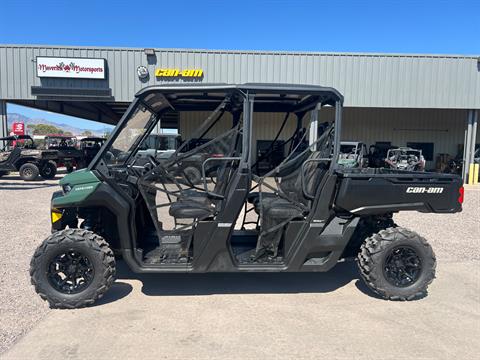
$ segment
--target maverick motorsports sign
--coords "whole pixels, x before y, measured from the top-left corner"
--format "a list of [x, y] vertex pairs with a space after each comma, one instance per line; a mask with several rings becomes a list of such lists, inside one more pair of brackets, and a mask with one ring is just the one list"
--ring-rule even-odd
[[193, 79], [191, 78], [197, 79], [202, 78], [204, 74], [203, 69], [189, 69], [169, 68], [159, 68], [155, 70], [155, 76], [158, 78], [188, 78]]
[[42, 57], [37, 57], [36, 59], [37, 77], [64, 78], [98, 79], [105, 79], [105, 59], [79, 58]]

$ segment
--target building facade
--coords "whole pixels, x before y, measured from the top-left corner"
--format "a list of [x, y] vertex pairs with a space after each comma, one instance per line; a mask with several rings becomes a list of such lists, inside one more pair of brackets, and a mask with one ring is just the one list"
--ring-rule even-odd
[[[437, 158], [442, 154], [464, 157], [467, 163], [472, 162], [474, 149], [479, 141], [477, 135], [480, 104], [480, 58], [476, 56], [329, 53], [191, 50], [179, 49], [153, 49], [0, 45], [0, 116], [2, 121], [1, 132], [6, 133], [6, 102], [10, 102], [111, 124], [118, 121], [136, 92], [149, 85], [172, 82], [232, 83], [254, 82], [311, 84], [335, 87], [345, 96], [345, 106], [342, 139], [400, 146], [410, 145], [422, 148], [427, 158], [427, 168], [435, 169]], [[266, 119], [256, 135], [256, 141], [268, 141], [278, 126], [276, 119]], [[187, 133], [195, 123], [195, 119], [177, 119], [177, 124], [166, 124], [165, 127], [177, 127], [180, 134]]]

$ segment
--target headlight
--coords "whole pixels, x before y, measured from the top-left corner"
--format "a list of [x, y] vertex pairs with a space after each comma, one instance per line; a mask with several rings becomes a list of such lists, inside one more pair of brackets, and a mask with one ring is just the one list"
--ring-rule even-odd
[[71, 185], [67, 184], [66, 184], [62, 186], [63, 193], [66, 194], [70, 192], [72, 188]]

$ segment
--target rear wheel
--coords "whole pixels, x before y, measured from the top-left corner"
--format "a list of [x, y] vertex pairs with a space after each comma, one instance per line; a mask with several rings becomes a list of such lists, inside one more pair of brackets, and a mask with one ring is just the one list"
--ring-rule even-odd
[[49, 180], [54, 178], [57, 172], [57, 170], [56, 163], [52, 161], [48, 161], [48, 162], [44, 164], [40, 170], [40, 174], [42, 178]]
[[90, 231], [79, 229], [68, 229], [54, 233], [50, 236], [37, 248], [30, 264], [31, 281], [40, 297], [48, 302], [52, 308], [81, 308], [94, 303], [97, 299], [101, 298], [110, 287], [114, 281], [116, 267], [114, 255], [107, 242], [101, 237]]
[[435, 255], [431, 247], [424, 238], [412, 231], [399, 227], [383, 230], [367, 238], [363, 244], [357, 257], [357, 263], [362, 277], [368, 287], [385, 299], [406, 301], [424, 297], [427, 293], [428, 286], [435, 277], [436, 260]]
[[21, 166], [19, 170], [19, 174], [22, 179], [26, 181], [32, 181], [36, 179], [38, 177], [39, 173], [39, 169], [37, 165], [32, 163], [26, 163]]

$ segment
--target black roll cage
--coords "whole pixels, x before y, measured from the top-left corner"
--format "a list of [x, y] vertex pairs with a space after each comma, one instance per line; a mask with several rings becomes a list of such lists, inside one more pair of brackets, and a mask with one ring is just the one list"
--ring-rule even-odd
[[[220, 84], [189, 84], [161, 85], [147, 87], [139, 91], [112, 133], [88, 167], [89, 170], [95, 169], [103, 157], [122, 130], [139, 104], [146, 106], [155, 116], [155, 120], [149, 123], [143, 135], [138, 138], [131, 148], [136, 148], [151, 131], [163, 114], [168, 110], [187, 111], [213, 111], [229, 97], [230, 112], [234, 113], [243, 112], [243, 118], [242, 157], [239, 165], [240, 169], [252, 167], [252, 128], [253, 112], [278, 112], [293, 113], [300, 117], [309, 111], [315, 110], [318, 104], [323, 105], [335, 106], [335, 129], [333, 159], [338, 159], [340, 148], [341, 120], [343, 101], [343, 96], [334, 88], [309, 85], [272, 84], [263, 84], [249, 83], [236, 85]], [[149, 96], [158, 96], [161, 104], [159, 110], [155, 110], [147, 100]], [[332, 168], [337, 167], [337, 161], [332, 161]], [[127, 163], [134, 152], [131, 153], [124, 163]]]

